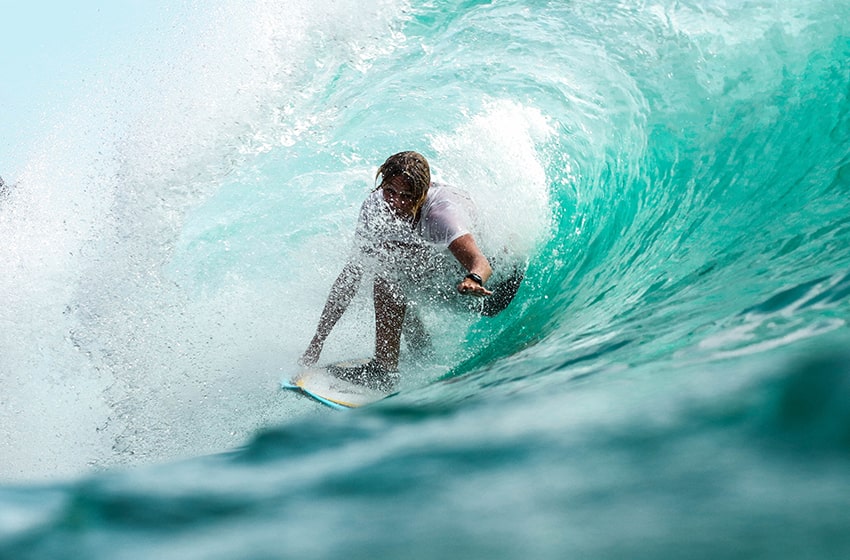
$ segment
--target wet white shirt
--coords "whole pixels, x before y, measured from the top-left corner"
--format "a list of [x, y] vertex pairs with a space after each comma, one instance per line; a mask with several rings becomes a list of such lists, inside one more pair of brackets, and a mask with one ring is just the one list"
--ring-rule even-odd
[[470, 232], [475, 215], [475, 205], [465, 192], [439, 183], [432, 183], [421, 210], [419, 221], [413, 225], [408, 221], [396, 217], [386, 203], [380, 190], [374, 191], [364, 202], [361, 208], [355, 235], [356, 247], [367, 252], [378, 247], [403, 247], [409, 250], [428, 248], [432, 250], [443, 251], [455, 240]]

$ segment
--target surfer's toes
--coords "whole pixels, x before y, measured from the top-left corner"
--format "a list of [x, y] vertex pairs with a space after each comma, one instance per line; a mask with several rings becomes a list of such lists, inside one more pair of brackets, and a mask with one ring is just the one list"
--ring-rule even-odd
[[329, 367], [329, 371], [335, 376], [346, 381], [384, 392], [391, 392], [399, 381], [399, 374], [395, 371], [390, 371], [380, 366], [375, 360], [371, 360], [365, 364], [349, 368]]

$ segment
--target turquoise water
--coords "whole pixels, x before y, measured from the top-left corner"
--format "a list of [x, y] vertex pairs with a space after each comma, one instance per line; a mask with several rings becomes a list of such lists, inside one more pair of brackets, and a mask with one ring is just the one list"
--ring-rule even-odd
[[[47, 131], [0, 202], [0, 289], [6, 307], [0, 313], [0, 556], [14, 558], [671, 558], [846, 558], [850, 548], [850, 127], [850, 6], [843, 2], [450, 2], [220, 3], [202, 9], [177, 3], [154, 36], [100, 67], [89, 92]], [[345, 259], [360, 202], [371, 188], [373, 172], [388, 153], [415, 148], [428, 156], [439, 178], [467, 189], [480, 205], [482, 245], [529, 261], [528, 275], [513, 305], [497, 318], [487, 319], [427, 305], [421, 311], [439, 350], [427, 363], [403, 357], [401, 394], [363, 410], [339, 413], [277, 388], [309, 341], [329, 287]], [[364, 291], [326, 344], [325, 359], [364, 355], [371, 349], [370, 301]]]

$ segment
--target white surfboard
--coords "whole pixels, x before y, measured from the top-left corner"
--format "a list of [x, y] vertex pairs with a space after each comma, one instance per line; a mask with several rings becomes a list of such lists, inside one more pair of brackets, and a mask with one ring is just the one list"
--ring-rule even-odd
[[[291, 379], [283, 379], [281, 383], [282, 388], [301, 392], [330, 407], [338, 409], [356, 408], [379, 401], [393, 393], [370, 388], [341, 379], [331, 374], [328, 370], [328, 366], [313, 366], [302, 370], [294, 375]], [[343, 369], [360, 366], [369, 361], [368, 359], [359, 359], [329, 364], [334, 367]]]

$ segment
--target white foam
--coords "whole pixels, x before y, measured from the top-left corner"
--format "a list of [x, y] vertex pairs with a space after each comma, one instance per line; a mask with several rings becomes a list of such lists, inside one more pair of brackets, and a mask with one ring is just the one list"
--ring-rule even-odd
[[489, 103], [481, 113], [473, 116], [453, 133], [433, 136], [432, 140], [433, 148], [439, 153], [435, 166], [443, 179], [468, 191], [476, 202], [483, 230], [480, 243], [492, 252], [505, 248], [514, 256], [527, 258], [548, 229], [551, 212], [548, 193], [549, 188], [539, 146], [550, 137], [552, 130], [546, 119], [538, 109], [521, 105], [513, 101], [498, 100]]
[[276, 374], [271, 356], [264, 354], [280, 336], [259, 318], [269, 310], [236, 285], [207, 299], [191, 300], [164, 272], [187, 211], [209, 196], [248, 157], [292, 142], [333, 111], [317, 114], [310, 107], [313, 84], [333, 79], [335, 63], [363, 69], [388, 48], [385, 36], [405, 17], [406, 1], [379, 1], [365, 7], [354, 1], [284, 2], [260, 1], [187, 4], [162, 16], [162, 26], [130, 51], [109, 53], [97, 74], [81, 77], [89, 87], [65, 114], [55, 115], [20, 177], [4, 177], [16, 186], [0, 204], [0, 301], [0, 422], [0, 481], [66, 476], [116, 461], [153, 460], [217, 450], [237, 443], [277, 410]]

